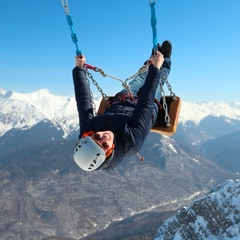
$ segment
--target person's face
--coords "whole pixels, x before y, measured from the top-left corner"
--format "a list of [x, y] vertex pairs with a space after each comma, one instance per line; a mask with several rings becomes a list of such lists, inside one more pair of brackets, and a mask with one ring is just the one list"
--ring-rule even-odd
[[105, 151], [105, 155], [107, 153], [112, 146], [113, 144], [114, 136], [113, 132], [109, 131], [104, 131], [100, 132], [100, 131], [95, 133], [90, 137]]

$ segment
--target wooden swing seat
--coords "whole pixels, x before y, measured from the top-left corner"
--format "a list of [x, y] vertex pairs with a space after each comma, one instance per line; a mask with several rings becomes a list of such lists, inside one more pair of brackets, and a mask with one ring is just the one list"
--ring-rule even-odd
[[[176, 97], [170, 96], [165, 96], [167, 107], [168, 105], [168, 113], [170, 120], [170, 126], [167, 126], [166, 122], [165, 121], [165, 111], [163, 108], [158, 111], [158, 114], [156, 122], [151, 131], [162, 135], [169, 136], [173, 135], [176, 132], [177, 128], [179, 115], [180, 113], [181, 101], [180, 97], [174, 96]], [[106, 100], [102, 98], [97, 114], [99, 115], [103, 114], [106, 109], [108, 99], [112, 98], [114, 96], [108, 96], [106, 102]], [[160, 103], [162, 107], [163, 105], [163, 100], [161, 99]]]

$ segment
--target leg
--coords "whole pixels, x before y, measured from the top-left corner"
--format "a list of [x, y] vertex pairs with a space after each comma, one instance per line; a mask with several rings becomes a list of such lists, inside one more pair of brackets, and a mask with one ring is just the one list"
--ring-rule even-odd
[[[148, 72], [148, 71], [143, 72], [145, 73], [140, 74], [136, 77], [129, 83], [130, 89], [133, 95], [136, 96], [139, 91], [140, 88], [144, 85]], [[165, 58], [165, 59], [161, 68], [161, 73], [164, 78], [168, 78], [168, 76], [170, 72], [171, 66], [171, 62], [170, 58]], [[161, 99], [160, 83], [156, 91], [155, 98], [159, 100]], [[120, 92], [126, 93], [127, 91], [128, 90], [124, 89]]]
[[[140, 88], [143, 86], [147, 76], [148, 72], [148, 71], [143, 72], [145, 73], [140, 74], [136, 77], [129, 83], [130, 89], [133, 95], [133, 96], [137, 96], [137, 94]], [[124, 89], [120, 92], [127, 93], [127, 91], [128, 90]]]

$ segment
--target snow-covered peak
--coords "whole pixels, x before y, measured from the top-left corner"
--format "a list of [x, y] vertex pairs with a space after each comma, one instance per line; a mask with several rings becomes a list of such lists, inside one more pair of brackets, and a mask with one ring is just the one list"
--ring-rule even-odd
[[7, 92], [5, 90], [5, 94], [4, 97], [8, 99], [12, 99], [24, 101], [34, 100], [38, 100], [52, 94], [46, 89], [42, 89], [37, 91], [25, 94], [14, 92], [16, 91], [11, 90]]
[[221, 101], [223, 102], [208, 102], [194, 103], [186, 102], [182, 101], [181, 109], [180, 113], [179, 122], [180, 122], [184, 123], [188, 121], [192, 121], [197, 124], [203, 119], [208, 116], [214, 116], [218, 117], [223, 116], [227, 119], [233, 119], [240, 120], [240, 102], [237, 101], [228, 103], [228, 102]]
[[154, 240], [173, 239], [177, 240], [186, 239], [211, 240], [215, 239], [224, 240], [230, 239], [235, 240], [240, 239], [240, 226], [239, 222], [240, 204], [240, 180], [235, 181], [228, 180], [214, 189], [205, 197], [194, 202], [192, 206], [182, 209], [174, 216], [163, 223], [158, 231], [158, 235]]
[[6, 90], [1, 87], [0, 88], [0, 97], [2, 97], [6, 94]]
[[[12, 90], [8, 92], [2, 88], [0, 88], [0, 103], [2, 107], [2, 111], [0, 113], [0, 136], [7, 130], [11, 129], [12, 125], [8, 125], [6, 129], [6, 118], [8, 123], [15, 122], [14, 128], [22, 127], [23, 123], [30, 127], [34, 123], [43, 119], [47, 119], [51, 121], [59, 123], [67, 134], [70, 128], [78, 127], [78, 118], [75, 99], [75, 96], [65, 96], [55, 95], [51, 93], [46, 89], [42, 89], [37, 91], [25, 94], [18, 93]], [[231, 122], [232, 119], [240, 121], [240, 101], [230, 102], [209, 102], [193, 103], [182, 101], [180, 114], [179, 123], [184, 123], [191, 121], [198, 125], [202, 120], [208, 116], [224, 117], [227, 122]], [[98, 109], [101, 98], [100, 96], [94, 96], [94, 100], [96, 105], [96, 109]], [[16, 119], [16, 112], [17, 114], [18, 118]], [[16, 111], [14, 115], [13, 111]], [[26, 116], [27, 112], [29, 116]]]
[[[78, 128], [78, 117], [76, 105], [75, 98], [74, 96], [65, 96], [55, 95], [51, 93], [46, 89], [42, 89], [37, 91], [26, 94], [22, 94], [11, 90], [7, 92], [2, 89], [1, 92], [3, 93], [0, 97], [0, 105], [2, 106], [2, 110], [0, 113], [0, 136], [9, 130], [13, 128], [31, 127], [40, 121], [47, 119], [53, 122], [60, 124], [66, 136], [71, 132], [73, 128]], [[100, 98], [95, 98], [96, 107], [99, 107]]]
[[[25, 94], [18, 93], [12, 90], [5, 93], [4, 97], [5, 99], [19, 101], [23, 103], [27, 103], [32, 105], [37, 109], [42, 112], [45, 116], [51, 120], [54, 118], [60, 118], [64, 115], [70, 115], [75, 114], [76, 109], [74, 105], [74, 97], [57, 96], [53, 94], [50, 93], [48, 89], [42, 89], [37, 91]], [[62, 110], [68, 106], [66, 110]], [[69, 110], [69, 103], [71, 107], [70, 108]]]

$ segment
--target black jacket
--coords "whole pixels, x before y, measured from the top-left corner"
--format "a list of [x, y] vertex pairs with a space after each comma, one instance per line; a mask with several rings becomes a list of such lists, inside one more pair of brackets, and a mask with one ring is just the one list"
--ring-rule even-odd
[[104, 114], [98, 116], [94, 116], [90, 93], [90, 90], [86, 75], [85, 68], [75, 67], [73, 70], [73, 76], [75, 95], [79, 115], [80, 133], [79, 138], [81, 138], [84, 132], [95, 131], [93, 132], [109, 130], [115, 134], [114, 141], [115, 147], [113, 156], [105, 163], [103, 168], [106, 169], [113, 167], [120, 163], [124, 157], [137, 153], [142, 147], [145, 140], [155, 122], [157, 114], [153, 105], [155, 97], [155, 93], [159, 82], [160, 70], [153, 66], [150, 66], [146, 80], [141, 92], [141, 95], [136, 103], [129, 101], [119, 102], [113, 105], [104, 112]]

